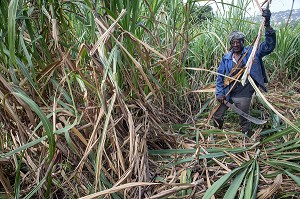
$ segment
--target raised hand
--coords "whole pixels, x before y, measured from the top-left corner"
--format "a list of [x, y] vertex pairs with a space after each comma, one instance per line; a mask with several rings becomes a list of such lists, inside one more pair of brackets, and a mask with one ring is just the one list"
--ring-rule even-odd
[[265, 9], [263, 9], [262, 16], [263, 17], [265, 18], [265, 26], [268, 27], [270, 26], [270, 22], [271, 14], [270, 10], [267, 8]]

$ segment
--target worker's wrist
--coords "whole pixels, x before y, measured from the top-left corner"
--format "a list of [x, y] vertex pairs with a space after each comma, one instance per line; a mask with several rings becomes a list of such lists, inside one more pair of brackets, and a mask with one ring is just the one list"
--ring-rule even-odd
[[265, 27], [265, 36], [269, 36], [274, 35], [276, 31], [270, 26], [266, 26], [268, 27]]
[[268, 25], [264, 27], [266, 28], [264, 29], [268, 30], [272, 30], [273, 28], [269, 25]]

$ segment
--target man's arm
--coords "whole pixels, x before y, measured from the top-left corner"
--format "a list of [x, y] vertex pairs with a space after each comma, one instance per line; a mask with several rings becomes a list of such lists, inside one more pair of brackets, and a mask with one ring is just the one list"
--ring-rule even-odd
[[276, 43], [276, 33], [274, 29], [270, 26], [270, 23], [271, 13], [269, 9], [264, 9], [262, 15], [265, 19], [265, 41], [261, 43], [259, 48], [258, 51], [259, 56], [261, 57], [265, 56], [269, 54], [275, 49]]
[[[218, 101], [222, 103], [223, 103], [223, 102], [225, 98], [224, 83], [224, 76], [218, 75], [216, 81], [216, 96]], [[226, 75], [225, 74], [225, 62], [223, 58], [218, 68], [217, 72], [220, 74]]]

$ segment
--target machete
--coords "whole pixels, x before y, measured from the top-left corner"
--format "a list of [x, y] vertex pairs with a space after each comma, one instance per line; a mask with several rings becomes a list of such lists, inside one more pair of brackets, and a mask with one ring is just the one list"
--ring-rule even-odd
[[263, 124], [267, 122], [266, 120], [261, 120], [253, 117], [244, 112], [238, 108], [233, 104], [232, 104], [229, 102], [225, 100], [224, 103], [225, 105], [241, 116], [250, 121], [256, 124]]

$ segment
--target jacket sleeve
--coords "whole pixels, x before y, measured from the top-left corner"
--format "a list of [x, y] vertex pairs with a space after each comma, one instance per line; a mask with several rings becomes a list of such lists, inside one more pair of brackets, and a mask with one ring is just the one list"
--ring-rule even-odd
[[272, 28], [270, 28], [265, 30], [265, 41], [261, 43], [259, 47], [258, 52], [257, 52], [259, 57], [263, 57], [269, 54], [275, 49], [276, 43], [276, 31]]
[[[219, 66], [217, 71], [218, 73], [218, 75], [216, 81], [216, 96], [225, 96], [224, 83], [224, 76], [221, 76], [224, 75], [225, 75], [225, 59], [223, 58]], [[220, 75], [221, 73], [222, 75]]]

